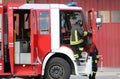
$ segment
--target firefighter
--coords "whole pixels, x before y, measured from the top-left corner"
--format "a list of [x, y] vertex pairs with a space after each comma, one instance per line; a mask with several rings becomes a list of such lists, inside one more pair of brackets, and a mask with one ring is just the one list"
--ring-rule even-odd
[[99, 59], [98, 50], [95, 46], [94, 48], [94, 52], [91, 52], [90, 54], [92, 57], [93, 62], [92, 63], [92, 73], [89, 77], [89, 79], [95, 79], [98, 68], [97, 64], [98, 64]]
[[74, 53], [74, 57], [75, 57], [77, 61], [76, 61], [78, 65], [80, 65], [79, 60], [79, 59], [81, 56], [81, 52], [83, 51], [84, 47], [84, 36], [88, 35], [87, 34], [86, 30], [85, 32], [82, 25], [82, 20], [77, 20], [79, 21], [75, 22], [74, 26], [72, 26], [70, 40], [70, 44]]

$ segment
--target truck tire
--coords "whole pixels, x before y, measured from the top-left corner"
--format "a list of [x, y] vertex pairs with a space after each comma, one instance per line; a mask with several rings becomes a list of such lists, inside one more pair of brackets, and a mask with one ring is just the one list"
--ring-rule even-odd
[[64, 59], [63, 58], [55, 57], [56, 58], [52, 58], [48, 63], [46, 67], [45, 72], [44, 79], [69, 79], [70, 77], [70, 73], [71, 71], [69, 63]]

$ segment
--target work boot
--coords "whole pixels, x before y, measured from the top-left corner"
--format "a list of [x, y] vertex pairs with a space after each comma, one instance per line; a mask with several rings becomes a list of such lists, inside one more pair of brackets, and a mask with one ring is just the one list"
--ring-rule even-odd
[[93, 76], [89, 75], [89, 79], [95, 79], [95, 76], [91, 75]]
[[93, 76], [89, 75], [89, 79], [92, 79], [92, 77]]
[[96, 71], [94, 74], [93, 72], [92, 79], [95, 79], [96, 75]]
[[95, 79], [94, 75], [92, 78], [93, 79]]
[[95, 79], [95, 75], [92, 75], [92, 79]]

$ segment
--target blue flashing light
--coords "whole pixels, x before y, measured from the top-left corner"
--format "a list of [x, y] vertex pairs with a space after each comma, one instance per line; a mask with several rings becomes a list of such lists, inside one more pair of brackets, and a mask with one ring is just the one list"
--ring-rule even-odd
[[71, 6], [77, 6], [77, 2], [68, 2], [70, 3], [66, 3], [66, 5]]

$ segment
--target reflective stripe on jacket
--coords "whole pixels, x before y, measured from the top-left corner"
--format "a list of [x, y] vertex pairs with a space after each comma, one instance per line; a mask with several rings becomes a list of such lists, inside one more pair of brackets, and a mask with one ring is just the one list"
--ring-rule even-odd
[[83, 41], [84, 32], [83, 28], [76, 24], [71, 30], [70, 43], [70, 45], [75, 45], [83, 43], [84, 39]]

